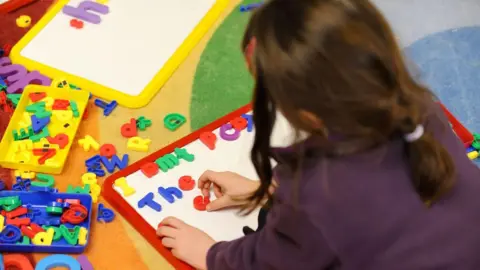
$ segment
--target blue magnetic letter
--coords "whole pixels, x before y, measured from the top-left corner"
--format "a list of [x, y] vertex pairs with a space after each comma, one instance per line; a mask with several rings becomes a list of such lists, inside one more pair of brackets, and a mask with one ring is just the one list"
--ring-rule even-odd
[[139, 201], [138, 202], [138, 207], [141, 208], [148, 206], [158, 212], [160, 212], [162, 209], [161, 205], [154, 201], [154, 194], [155, 193], [151, 192], [146, 195]]
[[181, 199], [183, 197], [183, 193], [178, 188], [174, 187], [170, 187], [166, 189], [162, 187], [159, 187], [158, 189], [158, 193], [167, 201], [172, 204], [175, 200], [175, 196], [176, 197], [179, 199]]
[[250, 132], [253, 130], [253, 116], [250, 114], [243, 114], [242, 117], [247, 120], [247, 131]]
[[35, 270], [47, 270], [53, 268], [60, 267], [64, 267], [69, 269], [70, 270], [81, 270], [81, 266], [79, 262], [74, 258], [72, 256], [66, 255], [57, 254], [55, 255], [51, 255], [42, 259], [43, 260], [39, 261], [35, 268]]

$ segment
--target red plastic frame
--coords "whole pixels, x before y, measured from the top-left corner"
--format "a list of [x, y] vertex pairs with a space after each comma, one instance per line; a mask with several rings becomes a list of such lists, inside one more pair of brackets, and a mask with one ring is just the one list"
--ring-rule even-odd
[[113, 189], [113, 184], [116, 179], [130, 175], [141, 169], [141, 166], [147, 163], [152, 162], [166, 154], [173, 152], [175, 148], [180, 148], [198, 139], [203, 132], [214, 130], [236, 117], [240, 116], [251, 111], [251, 104], [244, 106], [225, 116], [220, 118], [200, 129], [165, 147], [138, 161], [124, 169], [109, 176], [104, 182], [102, 196], [146, 239], [175, 269], [186, 270], [194, 269], [192, 267], [174, 257], [169, 250], [162, 245], [160, 238], [157, 237], [156, 230], [149, 225], [134, 208], [127, 203], [120, 194]]
[[1, 4], [0, 5], [0, 15], [3, 15], [13, 11], [31, 3], [38, 0], [9, 0], [8, 2]]
[[472, 143], [474, 140], [472, 133], [470, 133], [468, 129], [463, 126], [460, 121], [457, 120], [448, 110], [443, 104], [439, 103], [447, 116], [450, 123], [451, 123], [452, 127], [456, 134], [461, 140], [466, 148], [470, 147]]

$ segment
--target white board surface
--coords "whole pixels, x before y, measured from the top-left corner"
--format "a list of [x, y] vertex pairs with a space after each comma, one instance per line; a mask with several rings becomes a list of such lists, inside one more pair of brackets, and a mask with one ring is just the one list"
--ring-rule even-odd
[[[196, 188], [190, 191], [182, 191], [184, 197], [170, 204], [159, 195], [157, 191], [159, 187], [178, 187], [178, 180], [181, 176], [188, 175], [196, 180], [205, 170], [224, 171], [232, 171], [251, 179], [259, 179], [250, 160], [250, 151], [253, 144], [254, 132], [242, 131], [239, 138], [234, 141], [225, 141], [220, 138], [218, 129], [214, 131], [218, 139], [215, 150], [211, 150], [198, 140], [182, 147], [195, 156], [195, 160], [191, 162], [181, 160], [180, 165], [164, 173], [160, 171], [157, 175], [149, 179], [140, 171], [126, 177], [128, 185], [135, 189], [136, 193], [127, 197], [123, 197], [155, 230], [164, 217], [174, 216], [193, 226], [203, 230], [217, 241], [229, 241], [243, 236], [242, 228], [246, 225], [256, 230], [257, 224], [258, 210], [245, 217], [238, 215], [238, 209], [222, 210], [214, 212], [198, 211], [193, 206], [193, 198], [201, 194], [200, 190]], [[285, 146], [290, 145], [294, 138], [294, 134], [287, 121], [279, 114], [272, 137], [272, 146]], [[157, 212], [147, 206], [141, 209], [137, 208], [138, 201], [150, 192], [154, 192], [154, 200], [162, 206], [161, 212]], [[122, 192], [118, 187], [113, 188], [122, 196]], [[211, 199], [215, 198], [212, 191]]]
[[[138, 96], [194, 29], [215, 3], [215, 0], [108, 0], [109, 14], [99, 16], [103, 19], [100, 24], [85, 23], [83, 29], [76, 29], [70, 26], [71, 16], [59, 12], [20, 53], [24, 57], [65, 72], [75, 76], [83, 78], [132, 96]], [[68, 5], [77, 7], [81, 0], [71, 0]]]

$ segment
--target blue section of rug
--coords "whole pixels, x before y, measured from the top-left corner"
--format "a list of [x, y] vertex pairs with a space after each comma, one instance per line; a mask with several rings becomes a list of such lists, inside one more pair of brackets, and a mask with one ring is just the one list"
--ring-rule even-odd
[[[426, 84], [436, 93], [438, 97], [453, 114], [472, 132], [476, 132], [480, 133], [480, 27], [477, 26], [473, 27], [466, 27], [449, 30], [429, 35], [413, 43], [405, 49], [405, 55], [419, 67], [421, 74], [420, 79]], [[476, 164], [480, 164], [478, 160]]]

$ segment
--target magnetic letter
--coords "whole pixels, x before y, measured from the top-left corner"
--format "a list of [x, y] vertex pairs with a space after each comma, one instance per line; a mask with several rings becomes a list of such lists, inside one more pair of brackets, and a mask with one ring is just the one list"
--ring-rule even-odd
[[149, 146], [151, 142], [151, 140], [149, 139], [143, 139], [139, 137], [131, 137], [133, 138], [129, 138], [127, 142], [127, 148], [134, 151], [139, 151], [146, 152], [149, 150]]
[[161, 205], [155, 201], [154, 200], [154, 194], [155, 193], [151, 192], [146, 195], [140, 200], [138, 202], [138, 208], [142, 208], [146, 206], [147, 206], [158, 212], [160, 212], [162, 209]]
[[245, 118], [241, 117], [236, 117], [236, 118], [230, 121], [230, 123], [234, 129], [238, 131], [242, 131], [243, 129], [247, 128], [248, 124], [248, 122]]
[[36, 245], [48, 246], [52, 244], [54, 233], [55, 232], [54, 229], [50, 228], [45, 232], [39, 232], [33, 237], [32, 242], [33, 243]]
[[[85, 150], [83, 151], [89, 151], [92, 147], [95, 151], [99, 150], [100, 146], [98, 142], [92, 137], [90, 135], [86, 135], [83, 139], [78, 140], [79, 145]], [[32, 117], [32, 121], [33, 123], [33, 119]]]
[[151, 178], [156, 175], [159, 171], [159, 168], [157, 164], [153, 162], [149, 162], [141, 167], [141, 170], [144, 175], [149, 178]]
[[37, 263], [35, 270], [47, 270], [53, 268], [59, 268], [57, 267], [67, 268], [70, 270], [81, 270], [81, 266], [79, 262], [74, 258], [72, 256], [60, 254], [55, 254], [44, 258]]
[[9, 94], [16, 93], [20, 91], [26, 86], [30, 84], [34, 84], [48, 86], [51, 84], [51, 80], [47, 77], [41, 74], [37, 71], [32, 71], [25, 76], [13, 83], [7, 87], [7, 91]]
[[133, 118], [131, 118], [129, 123], [123, 124], [121, 128], [121, 132], [122, 136], [126, 138], [130, 138], [136, 136], [137, 134], [137, 127], [136, 120]]
[[186, 118], [183, 116], [177, 113], [173, 113], [168, 115], [164, 118], [164, 123], [165, 127], [171, 131], [175, 131], [177, 129], [186, 122]]
[[243, 114], [242, 117], [246, 119], [248, 124], [247, 125], [247, 131], [250, 132], [253, 130], [253, 116], [250, 114]]
[[214, 150], [216, 145], [217, 137], [214, 133], [210, 132], [203, 132], [199, 137], [200, 141], [211, 150]]
[[176, 157], [172, 154], [168, 154], [156, 160], [155, 162], [163, 172], [167, 172], [168, 170], [173, 168], [179, 164], [179, 161], [177, 157]]
[[93, 11], [97, 13], [104, 14], [108, 14], [109, 10], [109, 7], [96, 2], [90, 1], [83, 1], [77, 6], [79, 7], [74, 7], [66, 5], [63, 9], [63, 13], [70, 16], [95, 24], [99, 24], [101, 21], [101, 16], [92, 13], [88, 11]]
[[177, 156], [178, 159], [183, 159], [189, 162], [195, 161], [194, 160], [194, 155], [189, 153], [188, 152], [186, 149], [180, 148], [175, 148], [175, 150], [174, 151]]
[[[227, 123], [220, 128], [220, 137], [223, 139], [227, 141], [234, 141], [238, 139], [240, 135], [240, 131], [233, 129], [232, 125], [229, 123]], [[233, 133], [231, 134], [226, 133], [231, 130], [233, 130]]]
[[179, 189], [175, 187], [171, 187], [167, 188], [159, 187], [158, 189], [158, 193], [167, 201], [172, 204], [175, 200], [175, 196], [177, 199], [181, 199], [183, 197], [183, 193]]

